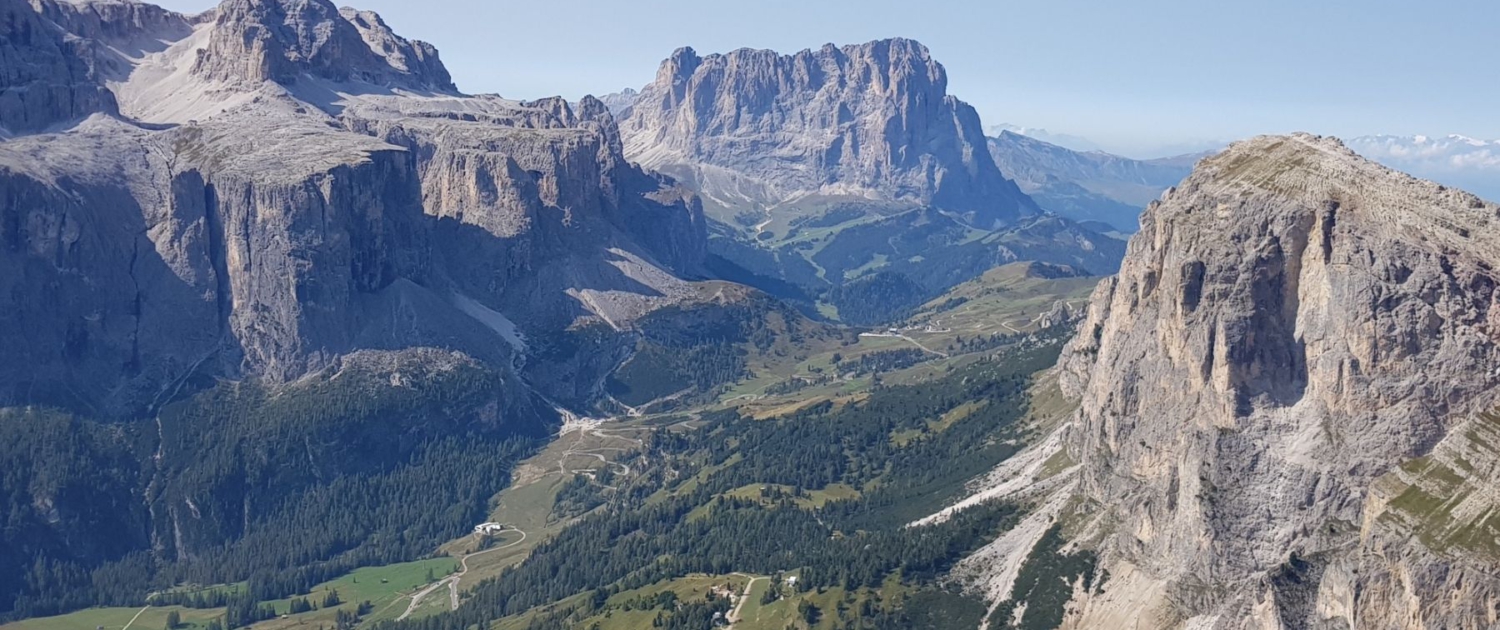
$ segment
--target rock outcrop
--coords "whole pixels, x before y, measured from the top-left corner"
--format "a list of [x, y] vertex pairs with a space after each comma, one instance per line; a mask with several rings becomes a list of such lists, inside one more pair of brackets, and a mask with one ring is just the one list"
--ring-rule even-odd
[[747, 49], [702, 57], [690, 48], [679, 49], [661, 65], [656, 80], [635, 95], [621, 127], [628, 158], [696, 185], [730, 222], [739, 213], [764, 214], [783, 204], [826, 205], [830, 196], [914, 207], [935, 207], [967, 218], [971, 224], [988, 229], [1036, 212], [1034, 204], [1001, 174], [986, 151], [981, 123], [973, 108], [947, 93], [947, 74], [921, 44], [903, 38], [840, 47], [827, 46], [790, 55]]
[[[1111, 578], [1102, 595], [1084, 596], [1067, 627], [1240, 628], [1493, 628], [1500, 599], [1495, 555], [1464, 549], [1494, 549], [1500, 532], [1489, 519], [1493, 456], [1468, 460], [1461, 453], [1481, 450], [1500, 397], [1500, 208], [1475, 197], [1366, 162], [1333, 139], [1300, 135], [1250, 139], [1202, 162], [1192, 176], [1148, 208], [1118, 276], [1101, 284], [1060, 368], [1064, 390], [1081, 401], [1068, 446], [1080, 469], [1081, 492], [1103, 511], [1095, 523]], [[1467, 500], [1464, 488], [1483, 493]]]
[[[345, 125], [406, 148], [417, 157], [426, 212], [436, 219], [446, 247], [440, 252], [462, 292], [528, 321], [573, 321], [580, 317], [597, 317], [607, 322], [627, 322], [654, 308], [648, 292], [670, 299], [689, 293], [680, 278], [703, 277], [704, 225], [697, 198], [669, 181], [644, 172], [624, 160], [613, 120], [600, 101], [587, 96], [576, 107], [558, 98], [520, 104], [491, 97], [470, 97], [463, 100], [464, 114], [455, 116], [434, 102], [364, 97], [349, 103], [340, 116]], [[650, 292], [630, 291], [629, 287], [652, 287]], [[562, 295], [561, 289], [574, 290], [575, 296]]]

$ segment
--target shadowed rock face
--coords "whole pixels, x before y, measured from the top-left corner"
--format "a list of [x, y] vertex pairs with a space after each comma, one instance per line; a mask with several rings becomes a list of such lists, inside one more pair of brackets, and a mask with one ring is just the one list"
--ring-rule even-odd
[[1398, 466], [1454, 439], [1460, 426], [1500, 403], [1500, 302], [1495, 268], [1500, 264], [1500, 209], [1473, 196], [1397, 173], [1359, 158], [1335, 140], [1299, 135], [1251, 139], [1201, 163], [1194, 174], [1147, 209], [1118, 276], [1100, 284], [1080, 333], [1062, 358], [1063, 386], [1082, 401], [1070, 448], [1082, 464], [1083, 492], [1107, 509], [1107, 562], [1113, 575], [1129, 576], [1105, 589], [1132, 595], [1093, 602], [1077, 627], [1141, 620], [1144, 627], [1284, 628], [1479, 628], [1491, 624], [1500, 592], [1491, 557], [1448, 553], [1426, 541], [1418, 518], [1395, 519], [1390, 483], [1414, 483]]
[[117, 109], [113, 94], [104, 88], [90, 40], [71, 39], [36, 12], [26, 0], [0, 0], [0, 95], [0, 136], [39, 131], [60, 123], [75, 121], [96, 112], [114, 113]]
[[[696, 196], [626, 163], [615, 122], [603, 104], [589, 97], [575, 106], [557, 98], [528, 103], [458, 95], [431, 47], [399, 38], [373, 13], [335, 10], [327, 1], [231, 0], [195, 20], [137, 4], [42, 2], [5, 6], [30, 33], [67, 33], [68, 38], [6, 40], [19, 54], [0, 57], [0, 75], [18, 87], [37, 77], [72, 105], [30, 100], [39, 90], [20, 88], [0, 111], [0, 125], [14, 133], [56, 123], [65, 131], [0, 140], [0, 322], [0, 348], [14, 360], [0, 367], [0, 402], [57, 404], [107, 415], [138, 414], [194, 375], [290, 380], [329, 367], [351, 352], [434, 347], [460, 350], [508, 374], [518, 350], [508, 317], [525, 331], [556, 332], [576, 323], [605, 322], [622, 329], [646, 312], [696, 296], [684, 277], [701, 277], [705, 229]], [[519, 378], [507, 378], [508, 400], [528, 400]], [[117, 114], [111, 90], [131, 95]], [[38, 74], [37, 59], [54, 64], [55, 75]], [[59, 75], [88, 79], [77, 85], [58, 82]], [[580, 398], [564, 402], [588, 404], [589, 386]], [[88, 74], [91, 63], [109, 71]]]
[[628, 157], [647, 167], [680, 174], [697, 183], [705, 196], [727, 205], [746, 204], [762, 208], [812, 195], [855, 198], [936, 207], [965, 217], [984, 229], [1008, 223], [1037, 210], [1030, 200], [1001, 175], [988, 153], [978, 116], [970, 106], [947, 94], [947, 73], [919, 43], [901, 38], [839, 48], [831, 45], [790, 55], [747, 49], [704, 57], [689, 48], [679, 49], [661, 65], [656, 80], [634, 96], [621, 125]]

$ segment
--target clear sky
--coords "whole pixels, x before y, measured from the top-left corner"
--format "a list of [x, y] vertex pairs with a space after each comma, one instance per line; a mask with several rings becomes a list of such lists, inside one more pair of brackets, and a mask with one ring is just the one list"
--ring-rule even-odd
[[[750, 46], [792, 52], [830, 42], [842, 44], [900, 35], [922, 41], [949, 71], [950, 92], [976, 106], [987, 125], [1006, 122], [1086, 137], [1113, 151], [1145, 157], [1202, 141], [1298, 130], [1345, 136], [1373, 134], [1457, 134], [1500, 139], [1500, 84], [1497, 73], [1500, 3], [1492, 0], [799, 0], [632, 0], [562, 2], [493, 0], [346, 0], [359, 8], [379, 11], [400, 35], [434, 42], [461, 89], [520, 98], [598, 94], [649, 83], [660, 61], [678, 46], [690, 45], [703, 54]], [[188, 12], [209, 8], [214, 0], [158, 0], [167, 7]]]

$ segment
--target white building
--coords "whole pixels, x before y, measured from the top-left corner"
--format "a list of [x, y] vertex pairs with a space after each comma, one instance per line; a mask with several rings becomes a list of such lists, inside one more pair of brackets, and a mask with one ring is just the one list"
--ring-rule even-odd
[[503, 532], [509, 529], [505, 524], [493, 522], [485, 522], [474, 527], [474, 534], [482, 536], [495, 535]]

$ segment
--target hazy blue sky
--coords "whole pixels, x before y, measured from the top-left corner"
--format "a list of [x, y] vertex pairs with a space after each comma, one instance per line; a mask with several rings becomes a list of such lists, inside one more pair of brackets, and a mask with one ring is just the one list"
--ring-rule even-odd
[[[845, 44], [892, 36], [912, 37], [926, 44], [949, 71], [951, 92], [976, 106], [987, 124], [1007, 122], [1083, 136], [1124, 154], [1155, 153], [1195, 141], [1299, 130], [1338, 135], [1454, 133], [1500, 139], [1500, 84], [1497, 73], [1500, 4], [1491, 0], [1265, 0], [1230, 2], [1215, 0], [1016, 0], [744, 0], [732, 3], [697, 0], [576, 0], [571, 2], [464, 0], [351, 0], [359, 8], [376, 10], [402, 35], [435, 43], [462, 90], [525, 98], [559, 94], [571, 98], [649, 83], [660, 61], [678, 46], [691, 45], [702, 54], [752, 46], [790, 52], [831, 42]], [[161, 0], [169, 8], [192, 12], [212, 6], [213, 0]]]

